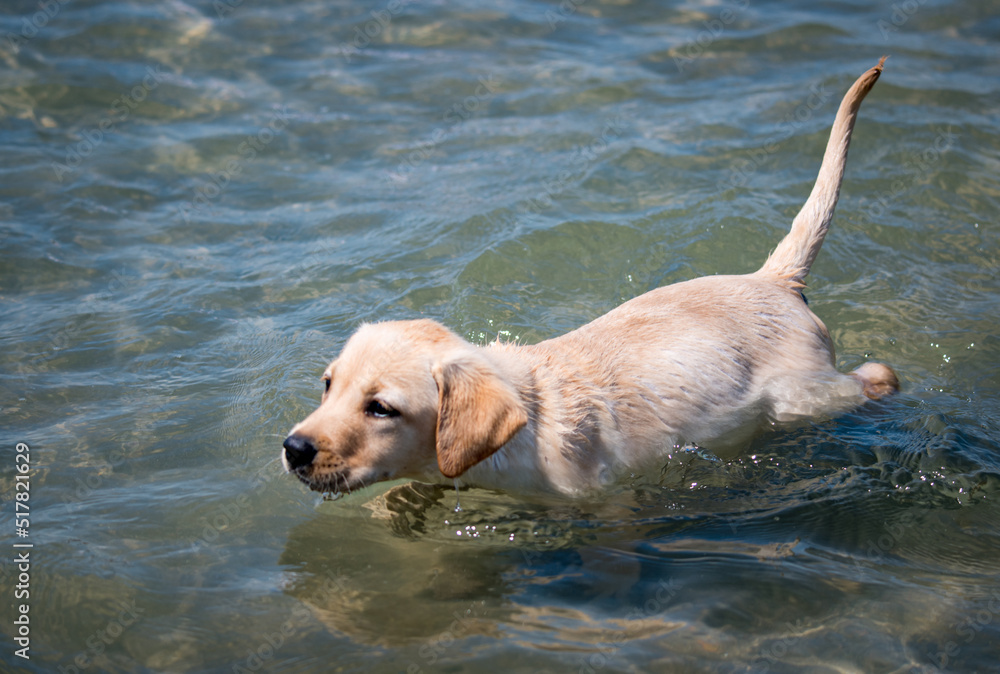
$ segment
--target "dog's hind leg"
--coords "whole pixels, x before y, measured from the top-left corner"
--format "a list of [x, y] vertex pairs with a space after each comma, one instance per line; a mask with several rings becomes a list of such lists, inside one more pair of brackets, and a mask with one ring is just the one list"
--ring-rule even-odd
[[877, 400], [899, 391], [899, 381], [892, 369], [880, 363], [868, 362], [849, 374], [861, 383], [864, 395], [870, 399]]

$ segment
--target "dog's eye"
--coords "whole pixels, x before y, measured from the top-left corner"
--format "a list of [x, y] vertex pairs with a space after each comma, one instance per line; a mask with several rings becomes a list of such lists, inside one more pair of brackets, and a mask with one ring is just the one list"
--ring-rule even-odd
[[372, 399], [367, 405], [365, 409], [365, 414], [375, 417], [382, 418], [387, 418], [399, 416], [399, 412], [385, 405], [379, 401]]

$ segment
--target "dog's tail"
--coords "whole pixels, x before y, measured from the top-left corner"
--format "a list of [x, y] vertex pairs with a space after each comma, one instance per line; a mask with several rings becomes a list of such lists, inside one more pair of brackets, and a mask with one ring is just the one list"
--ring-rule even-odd
[[883, 56], [878, 64], [863, 74], [853, 85], [844, 97], [833, 124], [821, 167], [811, 194], [792, 224], [790, 231], [771, 254], [757, 274], [779, 279], [794, 287], [802, 287], [804, 278], [808, 274], [828, 230], [840, 192], [851, 137], [857, 114], [863, 100], [880, 76], [887, 57]]

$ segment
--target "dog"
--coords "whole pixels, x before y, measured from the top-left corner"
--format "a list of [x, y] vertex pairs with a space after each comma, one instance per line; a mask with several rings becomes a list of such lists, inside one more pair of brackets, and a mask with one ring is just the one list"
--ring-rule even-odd
[[743, 445], [763, 426], [834, 416], [899, 390], [898, 378], [888, 366], [870, 361], [848, 374], [835, 370], [833, 344], [824, 323], [808, 308], [801, 290], [830, 225], [840, 191], [850, 140], [860, 105], [883, 71], [885, 56], [852, 85], [839, 107], [813, 190], [786, 235], [757, 272], [746, 275], [704, 277], [651, 290], [568, 334], [532, 345], [497, 342], [480, 348], [433, 320], [395, 321], [361, 325], [322, 375], [325, 390], [318, 408], [293, 428], [283, 443], [283, 467], [315, 491], [348, 492], [377, 482], [402, 478], [469, 485], [526, 493], [554, 493], [574, 497], [589, 495], [625, 476], [661, 465], [665, 454], [690, 444], [714, 452]]

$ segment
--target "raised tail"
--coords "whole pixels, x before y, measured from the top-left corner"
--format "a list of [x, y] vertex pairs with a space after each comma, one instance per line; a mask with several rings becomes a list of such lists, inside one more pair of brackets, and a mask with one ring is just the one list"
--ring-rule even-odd
[[757, 274], [781, 279], [790, 285], [801, 287], [819, 251], [829, 227], [839, 196], [851, 137], [857, 114], [863, 100], [880, 76], [887, 57], [883, 56], [877, 65], [866, 72], [853, 84], [842, 101], [833, 124], [821, 167], [811, 194], [793, 222], [790, 231], [771, 254]]

